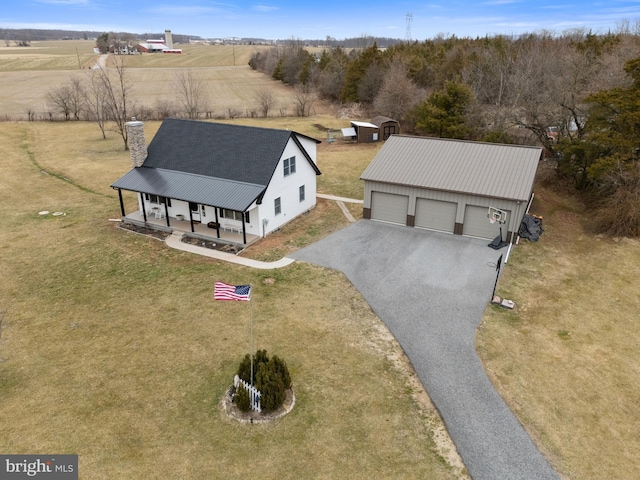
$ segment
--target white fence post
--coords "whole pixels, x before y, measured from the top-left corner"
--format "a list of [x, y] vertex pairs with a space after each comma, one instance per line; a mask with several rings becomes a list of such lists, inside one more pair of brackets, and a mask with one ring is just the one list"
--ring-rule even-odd
[[257, 388], [240, 379], [237, 374], [234, 378], [234, 385], [237, 389], [240, 385], [249, 392], [251, 409], [258, 412], [261, 412], [261, 408], [260, 403], [261, 392], [257, 390]]

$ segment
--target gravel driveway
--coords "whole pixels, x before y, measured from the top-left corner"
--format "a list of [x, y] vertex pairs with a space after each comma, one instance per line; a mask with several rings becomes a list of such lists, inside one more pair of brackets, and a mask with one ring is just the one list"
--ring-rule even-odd
[[487, 247], [488, 241], [365, 220], [361, 220], [334, 234], [289, 256], [297, 260], [327, 267], [340, 271], [350, 280], [394, 335], [408, 356], [425, 388], [439, 411], [472, 479], [558, 479], [556, 474], [489, 381], [475, 350], [475, 333], [492, 292], [496, 276], [496, 262], [505, 249], [497, 251]]

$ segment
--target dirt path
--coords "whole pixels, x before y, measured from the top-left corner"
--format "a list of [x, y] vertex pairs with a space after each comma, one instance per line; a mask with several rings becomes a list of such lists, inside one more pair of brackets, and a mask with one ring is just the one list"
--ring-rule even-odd
[[104, 54], [100, 55], [96, 63], [92, 68], [93, 69], [102, 69], [106, 68], [106, 61], [109, 55], [107, 54]]

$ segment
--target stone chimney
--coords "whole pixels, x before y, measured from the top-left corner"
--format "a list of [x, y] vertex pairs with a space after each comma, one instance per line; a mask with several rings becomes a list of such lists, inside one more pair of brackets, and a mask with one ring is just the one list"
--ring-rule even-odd
[[144, 123], [141, 121], [137, 121], [133, 116], [131, 121], [125, 123], [125, 125], [132, 163], [135, 168], [142, 166], [147, 156], [147, 148], [144, 135]]
[[172, 36], [171, 30], [165, 30], [165, 45], [171, 49], [173, 49], [173, 45]]

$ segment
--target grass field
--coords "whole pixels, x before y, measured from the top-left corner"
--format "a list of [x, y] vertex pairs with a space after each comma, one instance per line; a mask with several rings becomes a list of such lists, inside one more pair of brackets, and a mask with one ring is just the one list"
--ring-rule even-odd
[[515, 301], [517, 307], [511, 312], [494, 306], [487, 310], [477, 340], [478, 350], [490, 376], [500, 392], [559, 472], [567, 479], [637, 479], [640, 475], [640, 439], [637, 420], [640, 403], [640, 351], [637, 330], [640, 307], [640, 242], [636, 240], [607, 238], [590, 234], [587, 227], [589, 219], [588, 210], [565, 191], [559, 191], [543, 180], [550, 175], [544, 171], [540, 174], [532, 212], [543, 216], [544, 233], [537, 243], [523, 242], [515, 249], [499, 282], [498, 295]]
[[[443, 426], [396, 342], [350, 283], [337, 272], [298, 263], [277, 271], [256, 271], [168, 249], [163, 243], [117, 229], [107, 218], [118, 216], [118, 199], [108, 184], [129, 168], [129, 159], [115, 135], [101, 141], [94, 125], [75, 122], [70, 124], [0, 123], [0, 187], [3, 193], [0, 262], [0, 310], [4, 311], [0, 349], [0, 451], [19, 453], [40, 452], [79, 453], [81, 478], [239, 478], [257, 472], [266, 478], [464, 478], [461, 467], [448, 465], [443, 457], [454, 456]], [[224, 416], [218, 403], [231, 382], [237, 364], [248, 349], [248, 304], [212, 301], [212, 287], [215, 280], [253, 284], [254, 344], [286, 359], [292, 374], [297, 401], [292, 413], [270, 425], [242, 425]], [[322, 202], [288, 239], [307, 243], [346, 223], [333, 202]], [[67, 216], [38, 215], [41, 210], [65, 212]]]
[[[206, 94], [209, 106], [207, 110], [213, 117], [228, 117], [230, 111], [246, 116], [253, 116], [259, 109], [259, 103], [255, 97], [257, 92], [264, 89], [271, 90], [276, 101], [270, 115], [279, 116], [283, 111], [290, 115], [294, 110], [294, 101], [291, 88], [249, 68], [248, 62], [251, 55], [258, 49], [269, 48], [262, 46], [238, 45], [184, 45], [182, 55], [145, 54], [119, 57], [125, 62], [127, 72], [126, 76], [132, 89], [130, 97], [137, 108], [153, 109], [159, 100], [177, 100], [174, 93], [177, 72], [189, 69], [206, 84]], [[38, 119], [48, 119], [48, 113], [56, 109], [47, 104], [47, 93], [54, 87], [67, 84], [72, 77], [83, 79], [91, 74], [90, 68], [97, 63], [99, 55], [92, 53], [94, 41], [61, 41], [57, 42], [34, 42], [32, 47], [0, 47], [0, 81], [4, 87], [0, 91], [0, 120], [27, 120], [29, 111], [35, 112]], [[327, 113], [327, 108], [318, 101], [314, 106], [314, 113]]]
[[[90, 68], [94, 66], [99, 55], [94, 53], [95, 42], [88, 40], [72, 41], [48, 41], [32, 42], [31, 47], [0, 46], [0, 71], [73, 70]], [[132, 68], [182, 68], [236, 66], [246, 66], [253, 52], [270, 48], [266, 46], [238, 45], [175, 45], [184, 51], [181, 55], [146, 54], [127, 56], [128, 65]]]

